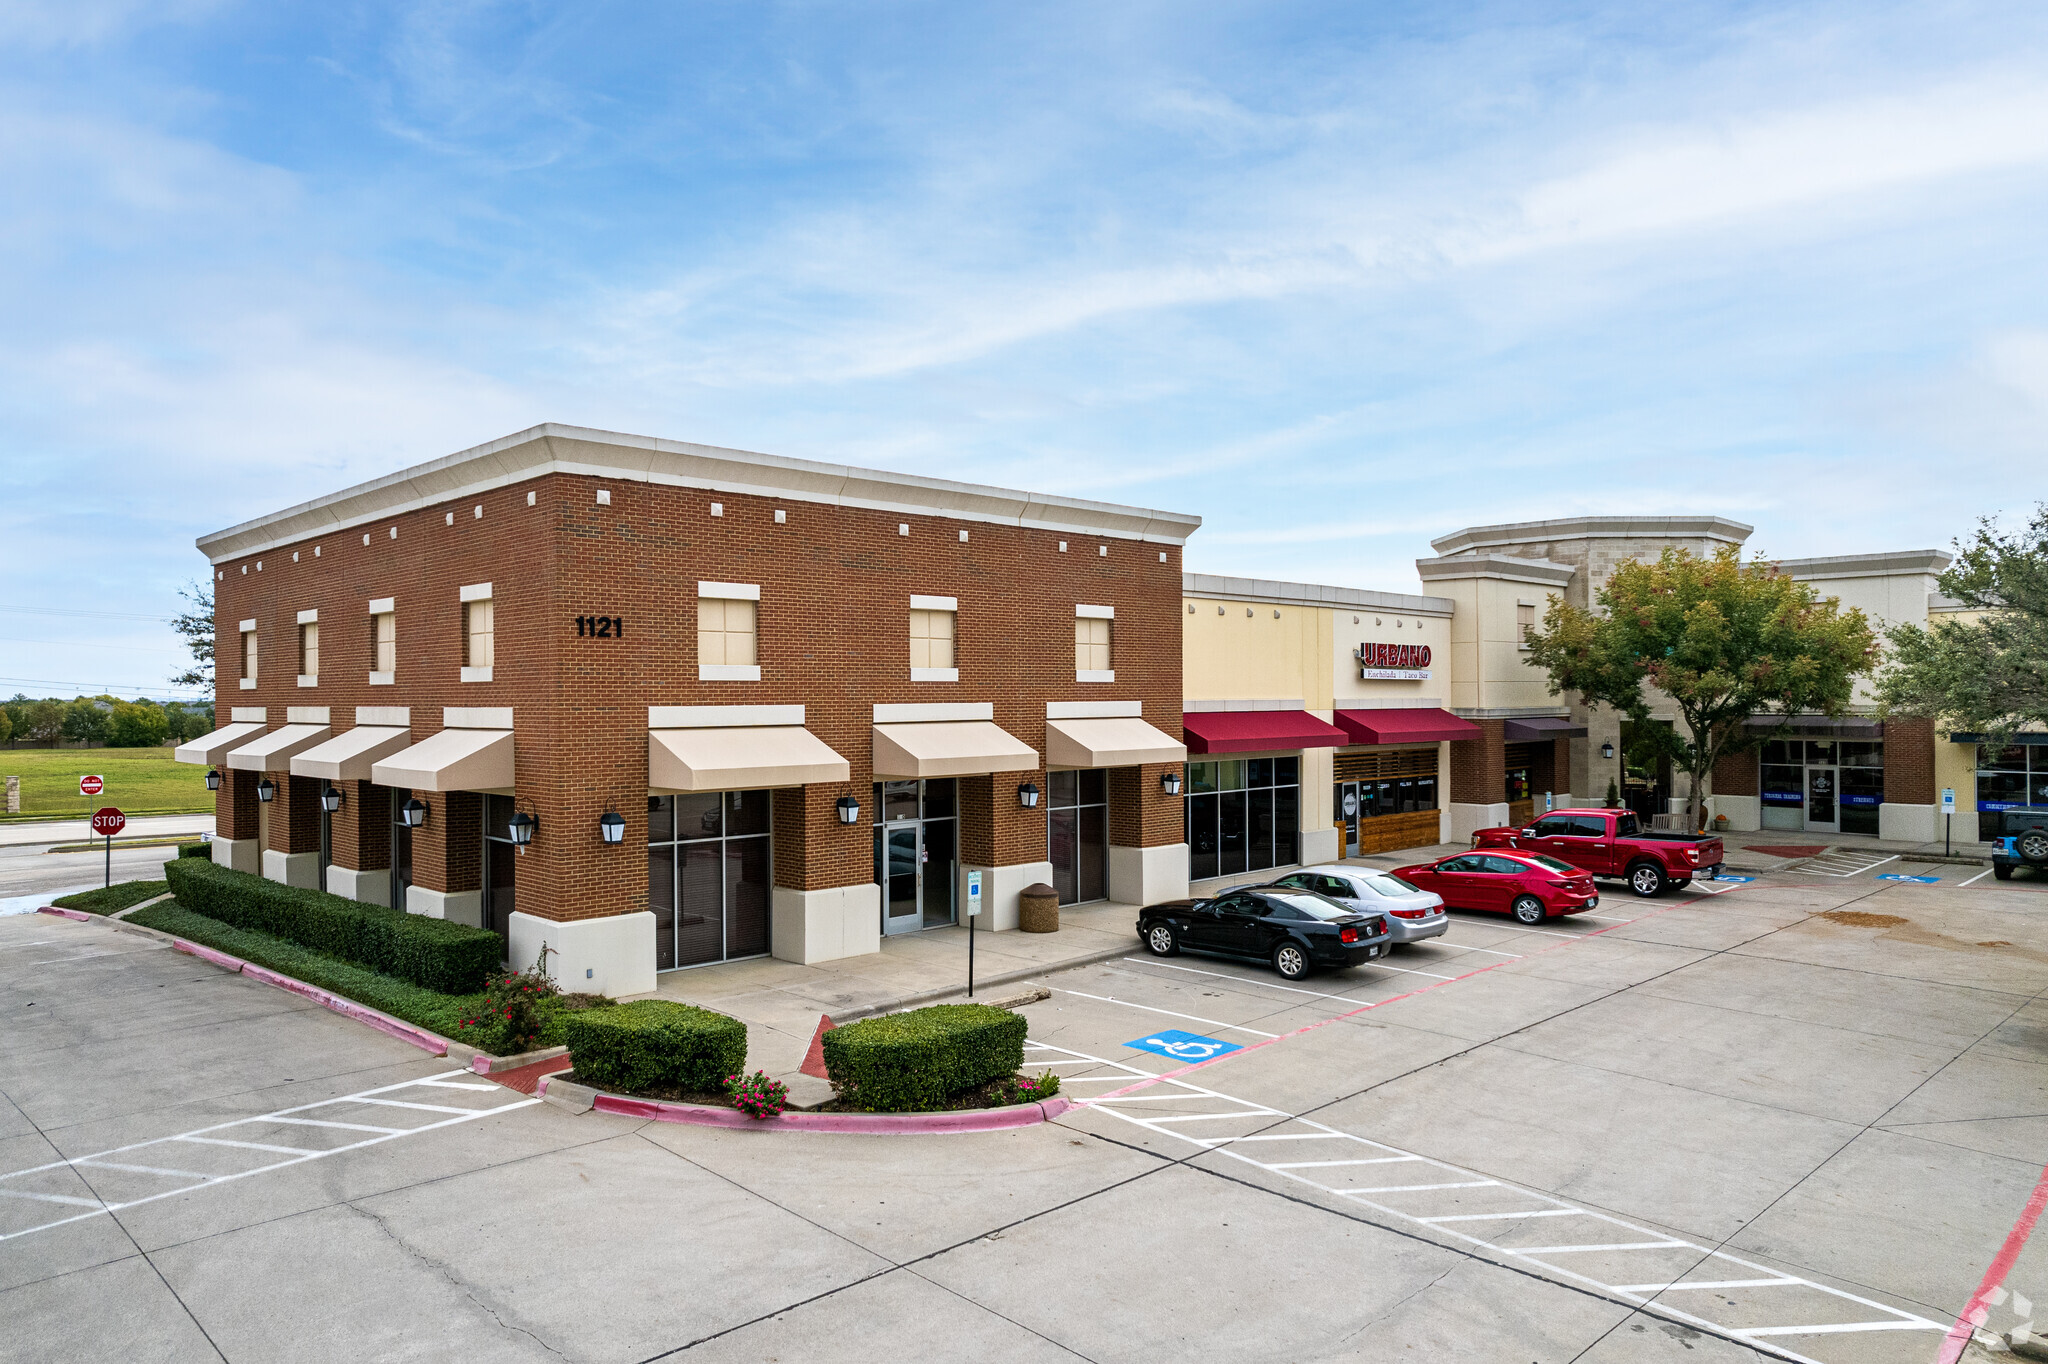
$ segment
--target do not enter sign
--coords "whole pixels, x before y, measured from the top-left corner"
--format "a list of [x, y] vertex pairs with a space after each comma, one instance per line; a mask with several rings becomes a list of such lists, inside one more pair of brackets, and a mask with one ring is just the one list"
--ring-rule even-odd
[[104, 789], [104, 781], [101, 775], [82, 775], [79, 780], [79, 788], [81, 795], [94, 796], [101, 794]]
[[105, 807], [95, 812], [91, 820], [91, 828], [95, 834], [111, 837], [121, 832], [126, 823], [126, 815], [116, 807]]

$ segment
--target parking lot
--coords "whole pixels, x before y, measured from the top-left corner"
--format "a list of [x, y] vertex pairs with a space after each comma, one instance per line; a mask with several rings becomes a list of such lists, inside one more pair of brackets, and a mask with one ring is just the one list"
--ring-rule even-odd
[[[32, 917], [0, 920], [0, 1003], [11, 1023], [0, 1083], [0, 1304], [24, 1358], [293, 1359], [391, 1358], [1030, 1359], [1933, 1360], [2035, 1191], [2048, 1157], [2048, 882], [1975, 880], [1983, 869], [1870, 857], [1793, 864], [1645, 902], [1605, 887], [1596, 913], [1531, 929], [1475, 914], [1385, 962], [1287, 984], [1260, 965], [1143, 953], [1049, 975], [1031, 1018], [1029, 1066], [1055, 1069], [1082, 1106], [1051, 1125], [991, 1135], [903, 1138], [721, 1132], [566, 1113], [474, 1078], [298, 1000], [99, 926]], [[2026, 1242], [1988, 1305], [1987, 1331], [2012, 1332], [2048, 1294], [2048, 1252]]]

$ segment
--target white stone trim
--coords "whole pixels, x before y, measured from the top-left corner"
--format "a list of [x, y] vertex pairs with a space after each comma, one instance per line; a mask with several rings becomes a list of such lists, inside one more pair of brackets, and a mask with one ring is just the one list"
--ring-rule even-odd
[[1116, 679], [1114, 669], [1109, 670], [1076, 670], [1076, 683], [1114, 683]]
[[708, 728], [795, 726], [805, 725], [806, 707], [801, 704], [788, 705], [676, 706], [648, 706], [648, 725], [650, 729]]
[[[1184, 699], [1182, 707], [1183, 713], [1244, 712], [1248, 711], [1301, 710], [1307, 709], [1303, 698], [1238, 698], [1234, 699]], [[1376, 706], [1383, 704], [1375, 700], [1372, 704]]]
[[1276, 605], [1313, 606], [1381, 611], [1389, 614], [1451, 617], [1455, 604], [1452, 599], [1380, 592], [1323, 585], [1189, 573], [1182, 573], [1182, 596], [1205, 600], [1224, 599]]
[[395, 598], [387, 597], [383, 598], [370, 599], [368, 603], [368, 615], [374, 615], [395, 613]]
[[255, 690], [258, 684], [256, 678], [250, 677], [243, 677], [239, 679], [239, 690]]
[[976, 721], [993, 721], [993, 704], [989, 702], [970, 703], [877, 703], [873, 705], [872, 721], [877, 724]]
[[1884, 576], [1935, 576], [1946, 570], [1953, 558], [1949, 553], [1935, 549], [1925, 549], [1840, 556], [1777, 560], [1774, 565], [1779, 571], [1801, 581], [1820, 581], [1833, 579]]
[[257, 630], [257, 622], [254, 618], [244, 620], [240, 623], [239, 630], [242, 633], [251, 633]]
[[1416, 564], [1418, 575], [1426, 582], [1474, 579], [1487, 579], [1556, 588], [1567, 586], [1577, 571], [1572, 566], [1548, 561], [1492, 554], [1475, 554], [1466, 556], [1417, 559]]
[[698, 581], [698, 594], [699, 598], [758, 601], [762, 598], [759, 585], [720, 582]]
[[296, 623], [301, 625], [311, 623], [318, 623], [318, 610], [315, 608], [302, 610], [297, 613]]
[[726, 681], [759, 682], [761, 678], [761, 667], [756, 665], [706, 664], [699, 663], [698, 668], [698, 681]]
[[1047, 720], [1078, 719], [1143, 718], [1143, 701], [1063, 701], [1046, 703], [1045, 711]]
[[1075, 604], [1075, 614], [1076, 618], [1107, 619], [1114, 619], [1116, 614], [1113, 606]]
[[326, 725], [331, 723], [331, 708], [326, 706], [293, 706], [287, 708], [287, 724], [315, 724]]
[[910, 681], [915, 682], [942, 683], [957, 683], [959, 679], [959, 668], [919, 668], [913, 667], [910, 671]]
[[514, 707], [443, 707], [443, 727], [448, 728], [479, 729], [514, 729]]
[[465, 683], [489, 683], [493, 681], [493, 667], [473, 667], [465, 666], [460, 669], [460, 682]]
[[311, 675], [307, 674], [296, 674], [296, 685], [301, 688], [309, 688], [318, 686], [318, 674]]
[[376, 671], [370, 671], [367, 676], [368, 685], [377, 686], [384, 686], [395, 685], [395, 672], [389, 671], [380, 672]]
[[1623, 538], [1662, 540], [1701, 538], [1737, 544], [1744, 543], [1755, 528], [1728, 518], [1710, 515], [1654, 517], [1632, 516], [1589, 516], [1467, 527], [1431, 540], [1431, 546], [1441, 555], [1451, 555], [1477, 548], [1586, 539]]
[[487, 582], [478, 584], [464, 585], [459, 590], [459, 600], [463, 603], [493, 599], [493, 583]]
[[357, 706], [355, 710], [355, 725], [410, 727], [410, 708], [403, 706], [385, 706], [375, 707]]
[[952, 612], [957, 613], [957, 598], [952, 596], [912, 594], [910, 598], [910, 609], [918, 610]]

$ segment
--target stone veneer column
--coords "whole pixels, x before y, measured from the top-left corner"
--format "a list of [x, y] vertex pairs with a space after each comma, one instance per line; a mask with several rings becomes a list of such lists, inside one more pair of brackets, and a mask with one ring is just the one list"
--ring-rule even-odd
[[263, 773], [276, 787], [267, 824], [267, 837], [261, 861], [264, 878], [303, 888], [318, 888], [319, 807], [318, 798], [323, 782], [313, 778], [296, 777], [286, 772]]
[[1907, 719], [1884, 722], [1884, 797], [1880, 809], [1880, 838], [1928, 842], [1940, 837], [1939, 793], [1935, 773], [1935, 734], [1931, 719]]
[[1183, 764], [1174, 763], [1108, 768], [1109, 832], [1109, 897], [1112, 901], [1143, 906], [1188, 896], [1189, 866], [1183, 797], [1167, 795], [1160, 784], [1164, 774], [1181, 771]]
[[385, 790], [366, 781], [346, 781], [334, 783], [343, 795], [342, 808], [330, 817], [331, 859], [329, 869], [329, 891], [355, 900], [382, 905], [388, 903], [390, 886], [391, 814]]
[[1505, 721], [1498, 719], [1475, 720], [1481, 732], [1478, 737], [1451, 743], [1450, 786], [1448, 809], [1450, 816], [1450, 837], [1453, 842], [1468, 840], [1476, 829], [1506, 825], [1509, 815], [1505, 794]]
[[[873, 879], [874, 819], [871, 789], [849, 784], [817, 784], [773, 792], [774, 869], [771, 902], [770, 951], [777, 958], [806, 964], [878, 952], [881, 933], [880, 888]], [[861, 817], [855, 825], [840, 823], [837, 800], [850, 795], [860, 803]]]
[[406, 911], [481, 927], [482, 796], [472, 792], [434, 793], [414, 790], [413, 795], [429, 807], [426, 823], [412, 831], [412, 883], [407, 890]]
[[221, 766], [221, 786], [216, 792], [216, 829], [211, 858], [218, 864], [251, 874], [260, 874], [262, 869], [262, 851], [259, 839], [261, 825], [256, 788], [262, 774]]

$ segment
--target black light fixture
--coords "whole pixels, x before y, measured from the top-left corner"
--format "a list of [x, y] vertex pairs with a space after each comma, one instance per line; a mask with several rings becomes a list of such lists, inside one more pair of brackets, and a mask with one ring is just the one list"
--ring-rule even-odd
[[1601, 753], [1603, 760], [1613, 760], [1615, 753], [1614, 745], [1610, 742], [1602, 744]]
[[1178, 796], [1182, 789], [1182, 777], [1179, 771], [1169, 771], [1162, 774], [1161, 781], [1161, 788], [1167, 796]]
[[842, 825], [852, 825], [858, 822], [860, 814], [860, 803], [854, 796], [842, 796], [835, 802], [839, 821]]
[[276, 788], [273, 782], [266, 776], [259, 781], [256, 792], [259, 801], [265, 803], [271, 802], [275, 796]]
[[416, 797], [407, 800], [401, 808], [402, 823], [407, 827], [416, 829], [423, 826], [428, 818], [428, 806]]
[[206, 788], [211, 792], [217, 792], [220, 788], [222, 779], [221, 774], [217, 769], [209, 768], [206, 772], [204, 778]]
[[1028, 810], [1037, 808], [1038, 802], [1038, 788], [1027, 781], [1017, 788], [1017, 803]]
[[525, 812], [515, 812], [508, 821], [508, 832], [515, 849], [522, 852], [530, 845], [538, 823], [535, 817]]
[[342, 807], [344, 798], [343, 791], [329, 783], [322, 791], [320, 795], [320, 803], [323, 810], [330, 815], [338, 812]]
[[608, 811], [598, 820], [602, 839], [605, 844], [619, 844], [624, 841], [626, 825], [624, 819], [614, 811]]

